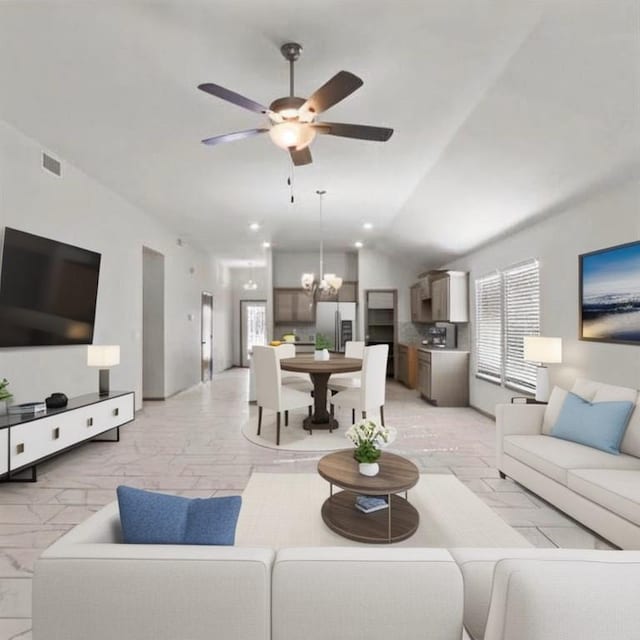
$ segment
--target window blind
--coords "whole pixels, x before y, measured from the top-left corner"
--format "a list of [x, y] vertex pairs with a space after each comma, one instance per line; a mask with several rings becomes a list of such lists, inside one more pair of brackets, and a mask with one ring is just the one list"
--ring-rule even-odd
[[523, 337], [540, 334], [540, 290], [539, 265], [537, 259], [526, 262], [503, 271], [504, 289], [504, 376], [503, 380], [505, 385], [534, 391], [536, 386], [536, 365], [523, 360]]
[[502, 358], [503, 350], [502, 327], [501, 277], [498, 272], [476, 280], [475, 284], [476, 302], [476, 375], [497, 382], [501, 382], [502, 376]]

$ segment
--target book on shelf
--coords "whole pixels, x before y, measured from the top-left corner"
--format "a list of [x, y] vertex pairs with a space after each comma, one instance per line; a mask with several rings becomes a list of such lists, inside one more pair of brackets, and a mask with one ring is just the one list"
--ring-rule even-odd
[[364, 513], [370, 513], [388, 508], [387, 498], [379, 496], [369, 496], [361, 495], [357, 496], [355, 504], [356, 508]]
[[32, 402], [30, 403], [26, 403], [11, 405], [7, 406], [8, 414], [13, 415], [34, 414], [42, 412], [46, 412], [47, 408], [45, 402]]

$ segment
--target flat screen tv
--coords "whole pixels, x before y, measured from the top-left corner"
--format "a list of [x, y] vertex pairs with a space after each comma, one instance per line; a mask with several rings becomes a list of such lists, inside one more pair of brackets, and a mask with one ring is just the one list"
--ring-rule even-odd
[[10, 228], [5, 228], [0, 279], [0, 347], [13, 347], [82, 344], [92, 344], [101, 254]]
[[585, 340], [640, 345], [640, 241], [608, 248], [581, 255], [580, 260], [580, 339]]

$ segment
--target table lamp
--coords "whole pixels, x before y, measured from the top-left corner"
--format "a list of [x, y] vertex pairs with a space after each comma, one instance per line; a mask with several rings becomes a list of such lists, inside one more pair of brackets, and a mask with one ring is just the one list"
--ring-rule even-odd
[[93, 367], [100, 367], [99, 374], [99, 395], [104, 396], [109, 394], [109, 367], [120, 364], [120, 345], [88, 345], [87, 356], [87, 365]]
[[548, 368], [543, 364], [548, 363], [560, 363], [562, 360], [562, 339], [558, 337], [526, 336], [524, 339], [524, 353], [523, 360], [538, 363], [536, 378], [536, 392], [535, 399], [540, 402], [547, 402], [549, 397], [549, 383]]

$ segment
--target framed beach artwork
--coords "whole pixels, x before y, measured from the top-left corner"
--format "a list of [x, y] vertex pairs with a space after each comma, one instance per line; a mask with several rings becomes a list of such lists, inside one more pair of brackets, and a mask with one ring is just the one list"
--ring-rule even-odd
[[580, 255], [580, 339], [585, 340], [631, 344], [640, 345], [640, 241], [608, 248]]

